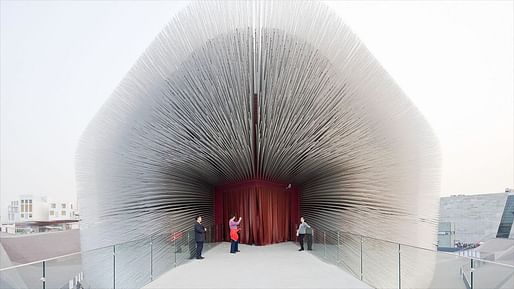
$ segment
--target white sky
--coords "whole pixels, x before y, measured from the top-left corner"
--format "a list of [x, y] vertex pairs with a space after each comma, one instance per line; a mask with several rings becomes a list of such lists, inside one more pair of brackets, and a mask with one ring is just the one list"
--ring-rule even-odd
[[[61, 1], [2, 1], [0, 19], [0, 203], [3, 211], [6, 203], [20, 194], [30, 193], [64, 199], [75, 200], [74, 154], [81, 132], [136, 60], [179, 8], [185, 6], [184, 2], [162, 1], [149, 2], [127, 1], [114, 2], [94, 1], [71, 2]], [[328, 2], [352, 28], [425, 115], [439, 137], [443, 154], [442, 195], [500, 192], [506, 187], [514, 187], [513, 64], [513, 1], [421, 2], [357, 2]]]

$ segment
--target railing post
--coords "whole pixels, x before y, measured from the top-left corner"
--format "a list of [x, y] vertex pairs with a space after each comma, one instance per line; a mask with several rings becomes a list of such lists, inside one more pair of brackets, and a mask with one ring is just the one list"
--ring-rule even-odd
[[471, 264], [470, 275], [470, 289], [473, 289], [474, 287], [474, 259], [471, 259], [470, 262], [471, 262], [470, 266]]
[[360, 279], [362, 282], [363, 278], [363, 249], [362, 251], [363, 247], [363, 239], [361, 234], [360, 237]]
[[401, 246], [402, 245], [398, 244], [398, 288], [401, 289]]
[[[173, 236], [173, 242], [174, 258], [174, 267], [178, 266], [177, 265], [177, 253], [176, 242], [176, 238], [177, 234], [175, 233]], [[187, 239], [189, 240], [189, 235], [187, 235]]]
[[116, 245], [113, 245], [113, 289], [116, 289], [116, 270], [115, 272], [116, 266]]
[[154, 237], [150, 236], [150, 254], [151, 252], [150, 257], [151, 257], [150, 260], [150, 278], [152, 282], [153, 280], [153, 238]]
[[210, 225], [208, 229], [209, 243], [209, 248], [211, 248], [212, 242], [212, 235], [213, 229], [212, 224], [211, 227]]
[[323, 234], [324, 250], [324, 257], [326, 260], [326, 233], [324, 230]]
[[211, 228], [209, 227], [208, 226], [207, 231], [205, 235], [206, 237], [207, 249], [211, 248], [210, 247], [211, 239], [210, 234], [211, 230], [210, 232]]
[[42, 263], [42, 276], [40, 280], [42, 281], [42, 288], [45, 289], [46, 287], [46, 263], [44, 260]]
[[339, 263], [341, 261], [340, 258], [339, 246], [340, 238], [340, 233], [341, 232], [337, 231], [337, 247], [336, 245], [337, 253], [337, 259], [336, 263]]

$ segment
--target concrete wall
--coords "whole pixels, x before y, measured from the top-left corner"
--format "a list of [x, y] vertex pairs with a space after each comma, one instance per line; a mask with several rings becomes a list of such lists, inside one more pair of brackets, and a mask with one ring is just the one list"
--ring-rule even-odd
[[450, 222], [455, 224], [455, 241], [470, 243], [483, 241], [495, 238], [508, 194], [506, 193], [495, 193], [491, 194], [467, 195], [460, 195], [440, 198], [440, 211], [439, 222]]

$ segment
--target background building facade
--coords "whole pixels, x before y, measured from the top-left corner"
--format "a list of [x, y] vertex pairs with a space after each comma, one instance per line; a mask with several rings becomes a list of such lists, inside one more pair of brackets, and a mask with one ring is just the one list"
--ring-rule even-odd
[[[442, 197], [440, 201], [439, 220], [442, 223], [450, 223], [454, 228], [455, 235], [453, 241], [463, 243], [478, 243], [496, 238], [502, 217], [508, 203], [509, 191], [503, 193], [468, 195], [456, 195], [448, 197]], [[514, 230], [510, 230], [510, 238], [514, 238], [513, 234]]]
[[17, 200], [11, 201], [7, 207], [7, 222], [2, 225], [2, 231], [12, 234], [21, 233], [29, 233], [55, 231], [59, 231], [73, 229], [78, 229], [79, 225], [79, 216], [77, 203], [63, 200], [49, 200], [44, 196], [29, 194], [19, 195]]

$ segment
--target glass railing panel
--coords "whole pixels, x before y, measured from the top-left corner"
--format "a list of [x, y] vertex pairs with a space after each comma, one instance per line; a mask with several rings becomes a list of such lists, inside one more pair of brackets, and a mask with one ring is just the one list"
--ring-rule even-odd
[[19, 289], [17, 288], [38, 289], [43, 288], [42, 286], [43, 266], [42, 262], [36, 263], [19, 267], [10, 268], [0, 271], [0, 288], [4, 289]]
[[84, 288], [104, 288], [109, 289], [114, 287], [114, 246], [107, 246], [109, 247], [100, 248], [83, 252], [81, 253], [82, 269], [81, 283]]
[[461, 260], [463, 264], [461, 266], [460, 272], [462, 281], [463, 281], [465, 287], [468, 288], [472, 288], [472, 284], [473, 282], [472, 277], [473, 279], [472, 272], [471, 259], [469, 259], [462, 257], [463, 259]]
[[151, 257], [151, 238], [149, 237], [138, 240], [115, 245], [115, 276], [116, 288], [140, 288], [142, 287], [151, 281], [151, 266], [152, 262]]
[[340, 259], [340, 252], [338, 248], [338, 236], [339, 236], [338, 232], [334, 231], [326, 231], [325, 234], [325, 245], [326, 249], [325, 256], [326, 260], [331, 263], [334, 264], [338, 263]]
[[[326, 235], [324, 231], [314, 228], [312, 237], [313, 239], [312, 249], [312, 253], [316, 256], [320, 258], [325, 258], [325, 235]], [[296, 242], [299, 247], [298, 239]]]
[[175, 246], [175, 252], [176, 252], [175, 256], [177, 266], [195, 257], [196, 249], [196, 243], [194, 237], [194, 230], [189, 230], [181, 233], [179, 237], [176, 239]]
[[113, 246], [93, 250], [61, 257], [45, 261], [45, 289], [80, 288], [81, 285], [84, 288], [113, 288], [113, 283], [114, 279], [113, 273], [114, 269], [113, 264]]
[[362, 250], [362, 270], [363, 278], [362, 280], [375, 288], [388, 288], [386, 289], [398, 288], [399, 264], [399, 245], [391, 242], [365, 237], [363, 237]]
[[313, 239], [312, 230], [310, 230], [305, 234], [304, 239], [304, 249], [310, 251], [314, 250], [313, 249]]
[[339, 232], [339, 237], [340, 262], [337, 265], [349, 272], [354, 276], [359, 279], [361, 278], [360, 274], [361, 268], [361, 236], [343, 232]]
[[174, 267], [175, 260], [174, 243], [174, 239], [180, 237], [180, 234], [174, 234], [169, 233], [157, 235], [152, 237], [151, 260], [152, 258], [152, 279], [156, 279], [161, 275]]
[[473, 260], [473, 279], [474, 289], [488, 289], [492, 288], [499, 289], [510, 289], [514, 288], [514, 267], [502, 264], [495, 263], [478, 260]]
[[461, 257], [457, 255], [444, 253], [431, 250], [413, 247], [405, 245], [401, 245], [401, 284], [402, 288], [420, 288], [461, 289], [470, 288], [470, 272], [471, 267], [469, 258]]
[[[56, 259], [50, 260], [45, 262], [45, 269], [46, 283], [45, 289], [76, 288], [77, 283], [82, 284], [81, 280], [83, 279], [82, 257], [80, 253], [79, 253], [68, 256], [62, 257]], [[110, 267], [109, 269], [111, 270], [114, 268]]]
[[213, 234], [215, 230], [214, 227], [215, 229], [214, 225], [211, 225], [206, 227], [207, 230], [205, 234], [204, 251], [208, 250], [208, 249], [212, 248], [213, 242], [214, 239]]

